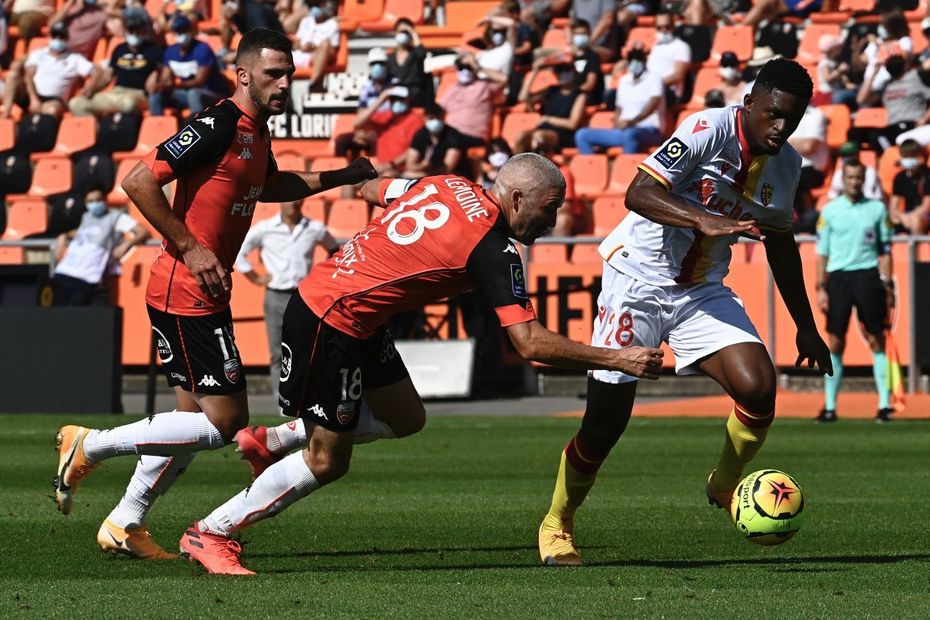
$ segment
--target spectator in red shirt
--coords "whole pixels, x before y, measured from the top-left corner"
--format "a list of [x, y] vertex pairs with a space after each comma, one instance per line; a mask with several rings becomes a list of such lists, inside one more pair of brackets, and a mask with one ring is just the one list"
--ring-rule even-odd
[[64, 22], [68, 30], [68, 46], [71, 51], [82, 55], [92, 61], [99, 40], [109, 35], [107, 28], [108, 15], [106, 10], [99, 5], [97, 0], [65, 0], [58, 12], [51, 18], [50, 23], [53, 27], [57, 22]]
[[[354, 127], [363, 133], [356, 133], [355, 143], [363, 142], [366, 150], [373, 153], [376, 163], [376, 168], [382, 175], [396, 175], [403, 170], [407, 150], [411, 145], [414, 134], [425, 125], [422, 114], [419, 110], [412, 110], [410, 104], [410, 93], [406, 86], [395, 86], [382, 92], [375, 104], [360, 113], [355, 121]], [[391, 109], [380, 111], [381, 105], [387, 101]]]

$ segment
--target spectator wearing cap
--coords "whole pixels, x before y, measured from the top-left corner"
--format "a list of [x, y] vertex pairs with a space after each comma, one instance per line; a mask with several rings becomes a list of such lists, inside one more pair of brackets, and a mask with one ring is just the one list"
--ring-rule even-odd
[[394, 30], [394, 37], [397, 46], [389, 53], [387, 66], [389, 76], [392, 82], [409, 88], [410, 104], [414, 107], [422, 107], [427, 103], [435, 100], [433, 77], [424, 70], [424, 62], [427, 54], [411, 21], [405, 18], [401, 18], [396, 22]]
[[444, 108], [446, 115], [445, 122], [459, 132], [465, 148], [484, 146], [490, 138], [494, 104], [501, 85], [507, 81], [507, 75], [491, 70], [483, 70], [479, 68], [476, 58], [470, 53], [464, 53], [455, 60], [456, 83], [443, 94], [438, 103]]
[[[413, 137], [424, 125], [422, 112], [412, 109], [409, 89], [404, 86], [393, 86], [383, 91], [373, 105], [365, 110], [360, 110], [354, 125], [356, 132], [354, 140], [358, 148], [373, 154], [377, 169], [384, 175], [398, 174], [403, 170], [406, 159], [406, 153], [412, 142]], [[386, 102], [390, 105], [388, 110], [381, 110], [381, 105]]]
[[367, 60], [369, 71], [369, 79], [362, 87], [359, 94], [358, 104], [360, 109], [367, 109], [375, 102], [387, 86], [389, 82], [387, 67], [387, 54], [383, 48], [373, 48], [368, 51]]
[[[125, 41], [117, 45], [109, 59], [107, 75], [99, 82], [90, 86], [91, 96], [75, 96], [69, 103], [70, 111], [76, 115], [96, 115], [101, 116], [115, 112], [128, 113], [139, 111], [145, 107], [149, 93], [153, 93], [164, 54], [164, 50], [151, 40], [148, 22], [136, 14], [130, 12], [124, 18]], [[110, 90], [102, 90], [112, 82], [115, 86]]]
[[842, 61], [842, 56], [844, 45], [843, 37], [839, 35], [825, 34], [819, 38], [818, 46], [821, 56], [817, 65], [817, 72], [816, 89], [813, 101], [816, 105], [833, 104], [844, 104], [854, 109], [856, 105], [856, 86], [849, 77], [850, 67], [848, 63]]
[[58, 22], [51, 27], [49, 44], [30, 53], [24, 62], [11, 69], [3, 94], [3, 103], [0, 118], [9, 118], [14, 101], [31, 114], [40, 113], [60, 118], [66, 109], [68, 99], [79, 84], [84, 84], [81, 94], [86, 95], [90, 94], [89, 85], [99, 80], [100, 69], [84, 57], [71, 51], [68, 45], [68, 31], [64, 22]]
[[603, 149], [619, 146], [626, 153], [637, 153], [648, 147], [662, 143], [664, 126], [665, 98], [664, 86], [661, 79], [646, 70], [646, 54], [640, 49], [632, 49], [627, 56], [627, 71], [620, 79], [616, 93], [614, 129], [580, 128], [575, 135], [575, 141], [580, 154], [593, 154], [596, 147]]
[[217, 55], [221, 57], [232, 57], [232, 37], [237, 32], [242, 35], [256, 28], [265, 28], [284, 33], [284, 29], [275, 10], [274, 1], [268, 2], [260, 0], [224, 0], [220, 10], [219, 23], [220, 32], [223, 49], [218, 51]]
[[18, 28], [20, 37], [26, 44], [27, 48], [31, 39], [39, 35], [43, 26], [47, 25], [50, 17], [55, 13], [55, 0], [6, 0], [3, 4], [3, 10], [9, 18], [9, 24]]
[[[527, 107], [538, 111], [541, 116], [535, 129], [523, 132], [517, 137], [515, 149], [518, 153], [528, 151], [531, 142], [543, 144], [553, 152], [560, 152], [564, 148], [574, 146], [574, 134], [583, 120], [586, 96], [576, 84], [576, 70], [571, 58], [562, 55], [538, 59], [534, 64], [532, 72], [524, 83], [520, 99]], [[537, 73], [544, 66], [551, 67], [556, 75], [558, 83], [534, 94], [530, 93], [530, 86], [533, 82]]]
[[149, 112], [154, 115], [163, 115], [166, 107], [189, 111], [194, 114], [202, 110], [207, 106], [229, 94], [229, 88], [221, 71], [214, 53], [208, 45], [196, 38], [196, 30], [192, 22], [186, 17], [182, 15], [175, 18], [171, 28], [176, 34], [175, 43], [165, 50], [162, 63], [153, 91], [149, 97]]
[[[884, 200], [884, 195], [876, 168], [871, 165], [863, 164], [865, 169], [864, 183], [862, 189], [863, 194], [867, 199]], [[843, 194], [842, 163], [839, 163], [835, 167], [828, 192], [828, 198], [832, 200]], [[860, 147], [859, 143], [852, 141], [847, 141], [840, 146], [837, 153], [841, 162], [848, 160], [859, 160]]]
[[445, 123], [445, 110], [435, 102], [424, 106], [425, 126], [415, 133], [407, 151], [402, 177], [409, 179], [417, 179], [427, 176], [443, 174], [454, 174], [473, 180], [475, 179], [474, 167], [467, 157], [467, 150], [458, 131]]
[[295, 48], [293, 54], [295, 66], [299, 68], [312, 68], [312, 73], [308, 83], [312, 91], [317, 89], [321, 84], [327, 66], [331, 65], [335, 62], [337, 51], [339, 47], [339, 27], [332, 3], [328, 0], [316, 0], [311, 3], [309, 14], [300, 21], [296, 36]]
[[889, 206], [889, 215], [897, 233], [905, 234], [922, 235], [927, 233], [930, 214], [930, 171], [927, 167], [927, 154], [925, 148], [913, 140], [907, 140], [900, 145], [899, 150], [900, 155], [899, 164], [902, 168], [895, 176], [893, 182], [893, 190]]
[[575, 72], [575, 84], [586, 96], [586, 105], [598, 105], [603, 102], [604, 94], [604, 77], [601, 68], [601, 57], [592, 47], [591, 27], [586, 20], [577, 20], [571, 23], [571, 51]]
[[[181, 0], [176, 2], [172, 0], [164, 0], [152, 24], [153, 31], [159, 42], [163, 42], [163, 34], [171, 30], [171, 26], [175, 18], [181, 16], [187, 17], [194, 24], [199, 24], [206, 14], [206, 0]], [[136, 11], [140, 7], [124, 8], [124, 12], [131, 10]], [[148, 16], [143, 7], [141, 11]]]
[[82, 55], [92, 61], [99, 41], [107, 36], [107, 22], [109, 17], [106, 10], [99, 5], [97, 0], [65, 0], [59, 10], [50, 20], [50, 24], [64, 23], [67, 28], [69, 50]]
[[647, 70], [662, 79], [666, 89], [666, 104], [673, 105], [681, 102], [684, 92], [684, 80], [691, 68], [692, 54], [690, 46], [674, 34], [674, 25], [671, 15], [665, 14], [660, 14], [655, 17], [655, 25], [656, 35], [655, 44], [649, 52]]

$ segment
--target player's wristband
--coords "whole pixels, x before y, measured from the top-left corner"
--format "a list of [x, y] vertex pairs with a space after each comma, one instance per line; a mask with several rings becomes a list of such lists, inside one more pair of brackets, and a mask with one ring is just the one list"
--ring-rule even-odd
[[321, 185], [324, 190], [346, 185], [353, 185], [372, 178], [364, 172], [364, 168], [349, 167], [341, 169], [320, 172], [319, 175]]

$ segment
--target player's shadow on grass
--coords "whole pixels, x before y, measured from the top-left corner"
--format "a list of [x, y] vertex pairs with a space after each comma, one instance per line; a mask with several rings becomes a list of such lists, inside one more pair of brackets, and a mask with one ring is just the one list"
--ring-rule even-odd
[[[627, 560], [611, 562], [586, 562], [586, 566], [618, 566], [632, 566], [675, 569], [692, 569], [718, 567], [732, 565], [755, 566], [774, 566], [816, 564], [890, 564], [915, 560], [930, 560], [930, 554], [906, 554], [893, 556], [883, 555], [818, 556], [802, 557], [772, 558], [723, 559], [695, 560]], [[845, 570], [840, 568], [799, 567], [797, 568], [782, 568], [780, 572], [831, 572]]]
[[[277, 558], [287, 557], [292, 558], [330, 558], [378, 556], [400, 556], [423, 555], [434, 556], [440, 554], [456, 554], [460, 553], [509, 552], [538, 551], [535, 546], [525, 545], [521, 546], [460, 547], [413, 548], [409, 547], [398, 549], [385, 549], [373, 548], [361, 550], [303, 551], [298, 551], [278, 553], [249, 553], [249, 557], [260, 558], [264, 557]], [[586, 546], [587, 549], [594, 549], [602, 548], [606, 546]]]

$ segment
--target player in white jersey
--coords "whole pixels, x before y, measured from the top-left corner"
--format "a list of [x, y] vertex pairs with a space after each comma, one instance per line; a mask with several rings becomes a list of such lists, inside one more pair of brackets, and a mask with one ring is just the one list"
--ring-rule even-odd
[[[675, 354], [677, 374], [706, 374], [718, 382], [734, 401], [719, 462], [706, 481], [710, 504], [727, 508], [744, 468], [763, 444], [775, 410], [775, 367], [737, 296], [721, 282], [729, 268], [731, 246], [742, 235], [763, 241], [774, 279], [797, 328], [798, 365], [806, 360], [810, 368], [833, 374], [828, 349], [818, 333], [804, 288], [799, 252], [791, 231], [793, 199], [800, 173], [800, 156], [786, 141], [799, 124], [813, 91], [808, 72], [792, 60], [778, 59], [765, 64], [743, 106], [702, 111], [689, 117], [659, 149], [644, 160], [626, 195], [630, 213], [599, 246], [605, 264], [591, 344], [604, 347], [657, 346], [665, 340]], [[635, 396], [637, 378], [618, 372], [596, 370], [589, 373], [586, 411], [579, 430], [563, 451], [551, 506], [538, 531], [541, 562], [551, 565], [582, 564], [573, 536], [574, 515], [594, 483], [599, 468], [627, 426]]]

